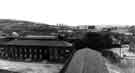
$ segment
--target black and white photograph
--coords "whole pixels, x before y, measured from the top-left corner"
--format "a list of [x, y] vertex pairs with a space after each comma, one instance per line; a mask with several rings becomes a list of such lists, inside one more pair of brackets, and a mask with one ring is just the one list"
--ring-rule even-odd
[[135, 73], [135, 0], [0, 0], [0, 73]]

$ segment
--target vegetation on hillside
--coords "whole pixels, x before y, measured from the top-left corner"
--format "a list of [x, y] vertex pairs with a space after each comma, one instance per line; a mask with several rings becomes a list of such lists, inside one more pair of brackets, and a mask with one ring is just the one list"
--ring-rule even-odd
[[7, 19], [0, 19], [0, 30], [4, 32], [10, 34], [8, 33], [14, 32], [18, 32], [18, 33], [23, 35], [26, 34], [24, 35], [28, 34], [41, 35], [45, 35], [49, 34], [53, 32], [53, 33], [57, 32], [57, 29], [51, 25], [39, 23], [36, 23], [28, 21], [13, 20]]

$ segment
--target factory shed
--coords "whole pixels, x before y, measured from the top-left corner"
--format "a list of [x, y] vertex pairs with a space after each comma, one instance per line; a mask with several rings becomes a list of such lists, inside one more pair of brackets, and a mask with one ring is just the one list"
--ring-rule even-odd
[[71, 47], [72, 45], [72, 44], [65, 41], [51, 40], [10, 40], [12, 41], [8, 41], [1, 44], [2, 45], [7, 45], [11, 46], [13, 45], [16, 46], [14, 45], [19, 46], [42, 46], [55, 47]]
[[24, 40], [20, 39], [17, 39], [13, 40], [1, 40], [0, 43], [0, 58], [9, 59], [15, 60], [26, 61], [26, 60], [29, 61], [41, 61], [46, 60], [54, 62], [65, 62], [65, 60], [70, 56], [70, 52], [71, 54], [73, 50], [72, 48], [72, 44], [65, 41], [53, 40], [36, 40], [30, 39], [32, 40], [28, 39], [30, 40], [22, 39]]

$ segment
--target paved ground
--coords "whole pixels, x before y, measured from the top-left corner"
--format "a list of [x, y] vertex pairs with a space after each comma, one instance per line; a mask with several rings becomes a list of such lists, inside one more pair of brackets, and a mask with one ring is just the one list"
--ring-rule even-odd
[[127, 62], [125, 63], [119, 63], [113, 64], [107, 61], [106, 64], [107, 65], [109, 70], [113, 73], [135, 73], [135, 60], [127, 60]]
[[0, 69], [2, 69], [12, 71], [23, 73], [58, 73], [59, 71], [62, 67], [62, 65], [58, 64], [47, 64], [41, 63], [43, 64], [39, 63], [29, 63], [19, 62], [15, 62], [11, 61], [13, 62], [5, 60], [0, 60]]
[[[106, 60], [106, 65], [107, 65], [109, 70], [113, 72], [111, 73], [135, 73], [135, 53], [133, 53], [126, 50], [128, 49], [123, 49], [119, 50], [121, 49], [116, 48], [118, 49], [113, 49], [113, 51], [114, 51], [118, 54], [123, 57], [124, 54], [128, 56], [128, 57], [123, 58], [125, 59], [121, 59], [121, 62], [117, 63], [113, 63], [113, 64], [108, 60]], [[121, 54], [120, 52], [121, 51]]]

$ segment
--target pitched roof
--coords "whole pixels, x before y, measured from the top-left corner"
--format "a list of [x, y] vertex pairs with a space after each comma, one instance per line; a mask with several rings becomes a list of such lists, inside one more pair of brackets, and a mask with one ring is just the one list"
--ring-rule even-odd
[[57, 36], [50, 36], [44, 35], [46, 36], [41, 35], [35, 36], [37, 35], [28, 35], [22, 38], [27, 39], [57, 39]]
[[12, 40], [10, 41], [2, 41], [0, 44], [1, 45], [13, 45], [26, 46], [43, 46], [56, 47], [71, 47], [72, 45], [72, 44], [65, 41], [51, 40]]

